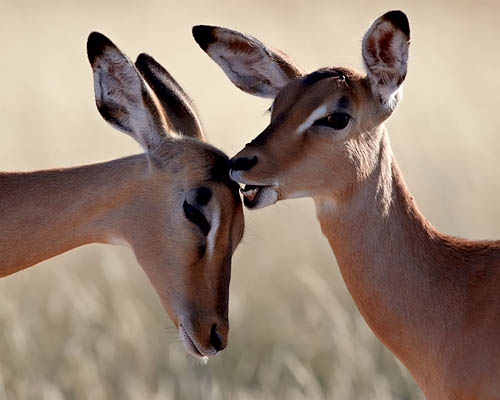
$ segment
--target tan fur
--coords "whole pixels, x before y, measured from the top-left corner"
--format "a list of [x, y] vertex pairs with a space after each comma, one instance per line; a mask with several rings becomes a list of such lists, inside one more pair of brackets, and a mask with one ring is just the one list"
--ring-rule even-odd
[[366, 180], [358, 184], [343, 196], [334, 198], [335, 208], [329, 207], [332, 198], [316, 198], [317, 213], [323, 232], [330, 242], [347, 286], [365, 320], [383, 343], [406, 365], [428, 397], [433, 399], [456, 398], [497, 398], [500, 388], [500, 342], [497, 337], [500, 329], [500, 242], [471, 242], [451, 237], [439, 232], [421, 215], [407, 189], [390, 148], [387, 134], [381, 126], [378, 160]]
[[[232, 255], [243, 236], [244, 224], [242, 208], [236, 185], [228, 178], [229, 158], [220, 151], [198, 139], [204, 137], [201, 127], [184, 93], [163, 94], [167, 97], [160, 103], [156, 97], [162, 95], [160, 89], [153, 93], [132, 64], [104, 35], [93, 33], [89, 38], [88, 48], [95, 79], [96, 103], [104, 118], [133, 137], [144, 146], [146, 153], [98, 164], [72, 168], [21, 173], [0, 173], [0, 277], [12, 274], [69, 250], [90, 243], [121, 243], [130, 246], [155, 289], [165, 309], [177, 327], [187, 350], [197, 356], [213, 355], [227, 345], [229, 287]], [[199, 209], [211, 226], [207, 235], [186, 216], [182, 205], [186, 202]], [[141, 69], [149, 73], [147, 81], [154, 82], [163, 72], [156, 69], [148, 72], [153, 60], [148, 56]], [[175, 120], [178, 127], [185, 121], [180, 133], [171, 131], [170, 113], [183, 116]], [[195, 195], [199, 188], [210, 191], [210, 198], [199, 202]], [[162, 74], [161, 79], [168, 81], [172, 77]], [[159, 105], [171, 105], [167, 110]], [[184, 131], [189, 131], [191, 137], [186, 137]], [[214, 329], [219, 339], [214, 340]]]
[[[373, 23], [363, 40], [363, 54], [367, 74], [363, 75], [351, 69], [339, 68], [296, 77], [282, 86], [274, 101], [270, 125], [233, 158], [232, 177], [240, 182], [255, 185], [261, 190], [277, 192], [277, 200], [299, 197], [313, 197], [323, 234], [328, 238], [347, 286], [359, 310], [377, 337], [405, 364], [429, 399], [500, 399], [500, 242], [474, 242], [456, 238], [438, 232], [420, 213], [407, 189], [392, 152], [384, 122], [400, 99], [401, 85], [406, 75], [409, 39], [409, 26], [405, 14], [396, 11], [387, 13]], [[352, 117], [346, 128], [337, 130], [308, 122], [312, 115], [317, 121], [335, 112], [346, 112]], [[264, 199], [251, 188], [254, 208], [270, 205], [268, 194]], [[260, 65], [273, 60], [260, 59]]]

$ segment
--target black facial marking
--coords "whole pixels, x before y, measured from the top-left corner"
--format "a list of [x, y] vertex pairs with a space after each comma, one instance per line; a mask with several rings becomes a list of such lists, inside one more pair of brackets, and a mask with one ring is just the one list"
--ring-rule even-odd
[[347, 96], [343, 96], [339, 99], [338, 103], [338, 107], [344, 109], [348, 109], [350, 104], [350, 101], [348, 97]]
[[195, 200], [199, 205], [203, 206], [207, 205], [211, 198], [212, 194], [211, 190], [209, 188], [205, 187], [201, 187], [197, 189]]
[[198, 254], [199, 258], [202, 258], [204, 255], [206, 251], [206, 243], [205, 243], [198, 245]]
[[220, 156], [216, 159], [211, 169], [211, 179], [216, 182], [222, 182], [227, 184], [230, 188], [232, 192], [234, 197], [239, 200], [239, 185], [235, 182], [231, 180], [229, 174], [230, 166], [230, 162], [229, 158]]
[[195, 207], [190, 204], [186, 201], [183, 202], [183, 208], [186, 218], [199, 227], [203, 234], [207, 236], [210, 230], [210, 225], [207, 220], [203, 213]]
[[229, 179], [229, 175], [230, 163], [228, 158], [226, 158], [218, 157], [215, 161], [212, 167], [211, 172], [211, 179], [215, 181], [221, 182], [225, 181]]
[[312, 85], [321, 80], [332, 77], [336, 77], [340, 79], [345, 80], [345, 76], [343, 72], [337, 69], [327, 68], [323, 68], [307, 75], [303, 79], [303, 83], [306, 85]]
[[252, 167], [256, 165], [258, 160], [256, 156], [255, 156], [251, 158], [246, 158], [242, 157], [234, 159], [234, 157], [231, 161], [231, 169], [241, 171], [247, 171], [251, 169]]

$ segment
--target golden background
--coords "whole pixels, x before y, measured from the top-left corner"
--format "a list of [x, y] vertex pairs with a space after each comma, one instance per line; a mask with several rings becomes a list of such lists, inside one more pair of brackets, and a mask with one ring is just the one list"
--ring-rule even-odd
[[[132, 60], [141, 52], [148, 52], [167, 68], [193, 98], [200, 113], [210, 142], [232, 156], [266, 126], [269, 116], [264, 113], [271, 101], [246, 95], [234, 87], [219, 68], [198, 47], [190, 35], [194, 24], [222, 25], [250, 33], [270, 45], [285, 51], [309, 71], [324, 66], [343, 64], [361, 67], [360, 40], [372, 21], [390, 9], [404, 9], [410, 20], [412, 40], [404, 98], [388, 124], [394, 151], [411, 190], [423, 212], [436, 227], [448, 233], [474, 238], [500, 238], [500, 172], [498, 155], [500, 148], [499, 76], [500, 46], [499, 1], [254, 1], [55, 1], [0, 0], [0, 132], [0, 170], [27, 170], [93, 163], [139, 152], [139, 146], [127, 136], [115, 131], [100, 118], [94, 103], [92, 77], [85, 50], [86, 37], [94, 29], [108, 35]], [[130, 250], [113, 246], [93, 245], [75, 250], [0, 281], [0, 399], [418, 399], [423, 397], [408, 373], [374, 337], [356, 311], [342, 281], [332, 253], [318, 226], [311, 200], [291, 200], [257, 212], [246, 212], [247, 232], [234, 258], [230, 305], [231, 330], [228, 348], [204, 366], [185, 353], [169, 320]]]

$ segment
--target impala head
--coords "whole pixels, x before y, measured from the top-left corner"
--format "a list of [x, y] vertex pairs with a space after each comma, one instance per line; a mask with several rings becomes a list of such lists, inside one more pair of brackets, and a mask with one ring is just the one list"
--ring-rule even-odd
[[233, 83], [245, 92], [274, 99], [271, 109], [271, 121], [268, 127], [231, 160], [231, 178], [245, 185], [245, 205], [251, 208], [262, 208], [285, 198], [335, 196], [339, 201], [356, 182], [365, 178], [374, 166], [381, 137], [381, 125], [391, 114], [400, 98], [402, 83], [406, 75], [409, 41], [409, 25], [406, 15], [400, 11], [391, 11], [376, 20], [365, 34], [362, 44], [362, 53], [366, 75], [349, 68], [326, 68], [307, 74], [282, 53], [268, 47], [253, 37], [221, 27], [197, 26], [193, 28], [194, 38], [202, 48], [224, 71]]
[[104, 119], [116, 128], [131, 136], [140, 143], [146, 152], [147, 162], [140, 165], [139, 181], [132, 181], [126, 209], [116, 211], [124, 213], [122, 226], [109, 228], [130, 245], [157, 292], [164, 307], [176, 326], [187, 351], [196, 356], [211, 356], [226, 346], [228, 330], [228, 298], [232, 254], [243, 236], [244, 220], [237, 185], [229, 179], [229, 159], [224, 153], [205, 143], [201, 126], [189, 98], [173, 78], [150, 56], [141, 53], [134, 65], [110, 40], [101, 34], [93, 32], [89, 37], [87, 49], [94, 76], [94, 85], [97, 107]]

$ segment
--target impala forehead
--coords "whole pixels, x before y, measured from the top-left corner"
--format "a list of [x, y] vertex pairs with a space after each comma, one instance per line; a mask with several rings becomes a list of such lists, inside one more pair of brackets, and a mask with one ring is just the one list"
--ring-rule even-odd
[[314, 73], [293, 81], [283, 88], [276, 98], [272, 106], [272, 113], [271, 120], [273, 121], [282, 116], [287, 115], [285, 119], [296, 122], [299, 133], [304, 131], [316, 120], [336, 111], [350, 113], [355, 109], [358, 102], [358, 90], [359, 82], [351, 74], [348, 78], [343, 75], [339, 78], [339, 72], [336, 70], [319, 70]]
[[[284, 126], [283, 121], [286, 125], [285, 131], [289, 132], [293, 131], [300, 135], [304, 134], [316, 121], [325, 117], [335, 112], [346, 113], [353, 118], [357, 108], [358, 97], [352, 92], [350, 87], [346, 87], [343, 83], [336, 80], [329, 79], [324, 79], [313, 87], [303, 90], [293, 103], [288, 105], [287, 109], [272, 120], [273, 123]], [[279, 104], [278, 107], [283, 109], [286, 108]]]

